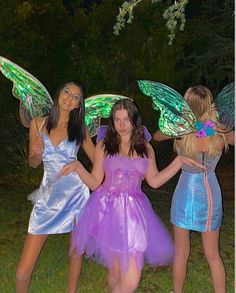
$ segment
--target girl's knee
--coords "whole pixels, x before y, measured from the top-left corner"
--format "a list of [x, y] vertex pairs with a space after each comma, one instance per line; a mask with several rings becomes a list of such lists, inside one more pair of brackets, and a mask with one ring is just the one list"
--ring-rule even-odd
[[139, 284], [140, 280], [140, 278], [138, 277], [136, 278], [134, 278], [131, 283], [130, 286], [130, 290], [131, 288], [130, 292], [132, 292], [136, 290]]
[[221, 260], [221, 255], [220, 257], [219, 251], [212, 251], [208, 250], [210, 251], [205, 251], [205, 256], [207, 260], [209, 263]]
[[189, 258], [190, 251], [191, 250], [187, 248], [185, 249], [175, 249], [175, 252], [174, 257], [176, 258], [180, 258], [186, 260]]
[[138, 275], [134, 276], [131, 277], [133, 278], [128, 278], [123, 280], [122, 285], [123, 285], [122, 287], [124, 288], [124, 292], [134, 292], [137, 288], [139, 284], [140, 280], [140, 276]]
[[79, 255], [75, 252], [71, 253], [70, 253], [69, 257], [71, 258], [69, 259], [76, 260], [81, 260], [83, 256]]
[[31, 274], [32, 273], [26, 270], [21, 268], [17, 268], [16, 274], [15, 278], [16, 276], [16, 281], [25, 281], [30, 278]]

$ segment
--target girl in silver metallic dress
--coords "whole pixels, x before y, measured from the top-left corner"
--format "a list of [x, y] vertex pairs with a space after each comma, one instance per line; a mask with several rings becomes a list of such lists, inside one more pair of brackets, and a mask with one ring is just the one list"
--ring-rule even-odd
[[[213, 97], [210, 91], [205, 87], [200, 85], [189, 88], [186, 92], [184, 97], [200, 124], [204, 128], [198, 130], [198, 135], [195, 133], [185, 135], [180, 138], [175, 140], [175, 146], [178, 153], [194, 159], [203, 164], [207, 167], [205, 171], [198, 169], [193, 166], [183, 166], [181, 174], [172, 199], [171, 214], [171, 221], [173, 225], [175, 245], [175, 253], [173, 269], [173, 280], [174, 292], [178, 293], [182, 292], [186, 275], [188, 261], [190, 250], [190, 243], [189, 234], [190, 230], [198, 231], [202, 233], [202, 241], [205, 255], [211, 270], [212, 279], [215, 292], [222, 293], [226, 292], [226, 280], [224, 267], [219, 250], [219, 232], [222, 219], [222, 197], [220, 187], [215, 172], [215, 168], [221, 156], [223, 150], [228, 148], [228, 144], [234, 144], [234, 130], [224, 134], [215, 131], [217, 126], [210, 122], [215, 119], [216, 112], [212, 111], [212, 107]], [[158, 141], [172, 138], [157, 130], [153, 138]]]

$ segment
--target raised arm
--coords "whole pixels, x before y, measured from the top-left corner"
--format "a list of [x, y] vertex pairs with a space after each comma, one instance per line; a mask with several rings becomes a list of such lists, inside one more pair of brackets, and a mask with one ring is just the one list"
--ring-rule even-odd
[[35, 168], [39, 166], [41, 164], [42, 160], [42, 155], [44, 148], [44, 144], [42, 138], [40, 137], [39, 130], [39, 126], [43, 123], [43, 119], [39, 118], [35, 118], [31, 121], [30, 125], [29, 136], [29, 151], [28, 162], [31, 167]]
[[93, 143], [91, 138], [90, 137], [86, 126], [86, 137], [83, 142], [82, 146], [85, 152], [89, 158], [92, 163], [94, 163], [94, 159], [95, 147]]
[[158, 188], [164, 184], [175, 175], [177, 174], [177, 173], [181, 168], [184, 164], [193, 165], [194, 165], [202, 169], [206, 169], [204, 168], [206, 167], [193, 160], [188, 158], [181, 155], [178, 155], [166, 168], [159, 172], [156, 165], [155, 154], [153, 149], [150, 144], [148, 145], [150, 157], [149, 158], [149, 164], [148, 169], [146, 175], [146, 179], [149, 185], [154, 188]]
[[158, 130], [154, 133], [153, 138], [155, 141], [162, 141], [167, 140], [174, 139], [174, 137], [168, 136], [163, 133], [159, 130]]

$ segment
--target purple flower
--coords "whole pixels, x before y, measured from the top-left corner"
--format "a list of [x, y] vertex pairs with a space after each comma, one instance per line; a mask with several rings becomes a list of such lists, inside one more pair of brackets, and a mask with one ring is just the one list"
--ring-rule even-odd
[[214, 125], [213, 121], [209, 120], [208, 120], [204, 122], [204, 126], [207, 127], [214, 128]]
[[205, 137], [206, 136], [206, 132], [205, 129], [201, 129], [201, 130], [196, 131], [196, 136], [199, 137]]
[[208, 120], [203, 122], [201, 121], [197, 121], [195, 122], [196, 136], [199, 137], [211, 136], [215, 134], [214, 126], [215, 126], [214, 122], [212, 120]]

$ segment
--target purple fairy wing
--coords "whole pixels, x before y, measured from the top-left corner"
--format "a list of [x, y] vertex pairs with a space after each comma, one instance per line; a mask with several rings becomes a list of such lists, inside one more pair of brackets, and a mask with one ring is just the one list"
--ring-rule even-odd
[[152, 138], [152, 136], [148, 130], [146, 126], [143, 126], [144, 134], [146, 141], [149, 142]]
[[97, 138], [96, 141], [97, 142], [100, 140], [104, 139], [105, 136], [107, 131], [108, 127], [107, 125], [102, 125], [98, 127], [96, 131]]

